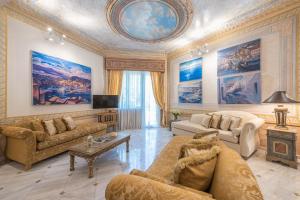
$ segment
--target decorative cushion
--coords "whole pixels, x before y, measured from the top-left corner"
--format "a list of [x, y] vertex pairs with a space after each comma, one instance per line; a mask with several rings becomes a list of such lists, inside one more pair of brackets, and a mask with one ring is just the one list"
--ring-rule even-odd
[[229, 130], [231, 122], [231, 117], [229, 116], [223, 115], [221, 119], [220, 128], [221, 130], [225, 130], [225, 131]]
[[41, 120], [34, 120], [31, 122], [33, 131], [38, 131], [45, 132], [45, 130]]
[[211, 182], [213, 175], [217, 159], [217, 155], [218, 155], [220, 151], [220, 146], [215, 145], [209, 149], [202, 150], [198, 150], [196, 154], [193, 154], [197, 151], [190, 152], [193, 153], [186, 157], [182, 158], [178, 160], [175, 167], [174, 176], [174, 182], [197, 190], [203, 191], [207, 190]]
[[46, 120], [48, 121], [43, 121], [43, 124], [46, 131], [50, 136], [54, 136], [53, 135], [57, 134], [57, 132], [56, 128], [54, 124], [54, 121], [52, 120]]
[[42, 131], [33, 131], [33, 133], [36, 137], [36, 140], [37, 142], [41, 142], [45, 141], [46, 137], [46, 133]]
[[211, 129], [212, 128], [218, 129], [219, 127], [222, 116], [223, 115], [213, 114], [212, 115]]
[[69, 131], [75, 129], [76, 127], [75, 121], [74, 121], [72, 117], [68, 116], [64, 116], [66, 117], [63, 117], [63, 120], [67, 127], [67, 128]]
[[62, 133], [68, 130], [67, 129], [67, 128], [65, 124], [61, 118], [55, 118], [54, 120], [54, 124], [58, 132], [58, 133]]
[[239, 127], [241, 122], [241, 118], [240, 117], [236, 117], [232, 116], [231, 119], [231, 121], [230, 128], [228, 129], [232, 130]]
[[206, 196], [211, 197], [212, 197], [212, 195], [208, 193], [192, 189], [193, 188], [186, 187], [182, 185], [178, 184], [174, 184], [173, 182], [169, 181], [168, 180], [151, 174], [146, 172], [135, 169], [134, 169], [129, 173], [132, 175], [139, 176], [145, 178], [146, 178], [163, 183], [170, 185], [186, 190], [197, 194]]
[[192, 114], [191, 121], [191, 122], [199, 124], [206, 128], [209, 128], [211, 123], [212, 116], [205, 114], [194, 114], [193, 116]]

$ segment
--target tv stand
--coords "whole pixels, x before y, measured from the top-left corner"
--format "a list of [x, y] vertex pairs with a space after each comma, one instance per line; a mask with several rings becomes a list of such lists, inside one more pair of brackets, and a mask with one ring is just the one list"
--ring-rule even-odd
[[109, 110], [106, 112], [102, 112], [97, 114], [98, 122], [101, 123], [107, 124], [108, 129], [109, 127], [113, 127], [113, 131], [117, 131], [118, 118], [118, 114], [117, 110]]

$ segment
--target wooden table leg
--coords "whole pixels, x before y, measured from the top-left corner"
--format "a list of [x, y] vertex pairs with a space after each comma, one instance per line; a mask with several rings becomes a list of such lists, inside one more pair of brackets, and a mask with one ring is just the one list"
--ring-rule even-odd
[[88, 174], [88, 178], [92, 178], [94, 176], [93, 171], [93, 166], [95, 159], [96, 158], [90, 158], [87, 160], [88, 164], [88, 170], [89, 170]]
[[127, 140], [126, 143], [126, 152], [129, 152], [129, 140]]
[[74, 171], [75, 169], [74, 164], [75, 160], [75, 156], [70, 154], [70, 171]]

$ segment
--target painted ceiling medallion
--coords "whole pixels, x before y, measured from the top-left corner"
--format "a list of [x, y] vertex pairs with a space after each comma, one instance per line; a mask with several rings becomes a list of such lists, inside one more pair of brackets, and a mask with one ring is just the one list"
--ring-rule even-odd
[[153, 43], [167, 40], [171, 38], [177, 37], [185, 31], [192, 19], [192, 5], [190, 0], [109, 0], [107, 6], [107, 18], [110, 25], [113, 30], [128, 38], [139, 41]]

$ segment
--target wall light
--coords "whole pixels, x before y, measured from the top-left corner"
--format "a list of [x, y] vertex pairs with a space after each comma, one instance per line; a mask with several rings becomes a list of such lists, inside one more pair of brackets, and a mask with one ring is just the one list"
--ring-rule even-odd
[[48, 27], [47, 30], [47, 34], [46, 39], [51, 42], [55, 42], [61, 45], [64, 45], [65, 43], [65, 39], [67, 38], [65, 34], [60, 34], [56, 32], [51, 28], [53, 27]]
[[195, 49], [190, 52], [193, 57], [199, 56], [203, 56], [203, 55], [208, 53], [209, 52], [208, 45], [206, 42], [204, 45]]

